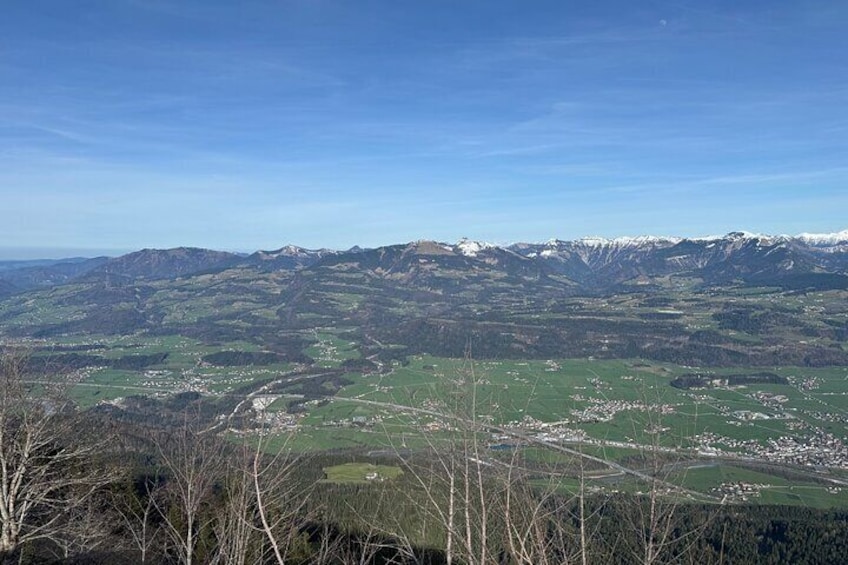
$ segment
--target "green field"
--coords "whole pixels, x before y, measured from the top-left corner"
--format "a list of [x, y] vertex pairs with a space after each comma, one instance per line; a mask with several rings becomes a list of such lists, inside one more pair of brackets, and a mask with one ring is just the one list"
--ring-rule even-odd
[[393, 479], [400, 477], [403, 473], [402, 469], [396, 466], [376, 465], [369, 463], [347, 463], [324, 468], [325, 477], [324, 482], [335, 483], [366, 483], [375, 481], [380, 482]]
[[[475, 419], [494, 426], [515, 427], [533, 433], [557, 426], [585, 432], [587, 440], [615, 444], [658, 445], [668, 448], [696, 448], [699, 436], [712, 436], [712, 444], [725, 450], [741, 451], [737, 443], [754, 441], [762, 445], [785, 436], [804, 437], [815, 427], [842, 438], [846, 436], [848, 369], [775, 368], [775, 373], [788, 377], [793, 385], [762, 384], [727, 388], [680, 390], [668, 385], [674, 377], [694, 369], [632, 360], [560, 360], [470, 361], [421, 355], [411, 357], [406, 365], [395, 364], [387, 371], [369, 374], [345, 373], [348, 384], [324, 402], [309, 405], [299, 424], [301, 438], [312, 438], [315, 449], [386, 445], [385, 435], [400, 434], [404, 443], [424, 444], [430, 435], [451, 429], [458, 419]], [[237, 367], [215, 367], [200, 363], [203, 355], [224, 350], [258, 351], [244, 341], [211, 347], [182, 337], [114, 339], [100, 355], [106, 359], [168, 352], [166, 363], [139, 371], [104, 369], [85, 370], [71, 394], [82, 408], [119, 397], [141, 394], [162, 395], [192, 389], [211, 396], [224, 395], [257, 381], [266, 382], [292, 369], [291, 364]], [[322, 367], [337, 368], [346, 360], [361, 356], [356, 343], [340, 337], [337, 332], [319, 333], [308, 351]], [[269, 411], [285, 411], [292, 398], [281, 397], [270, 406]], [[718, 375], [744, 373], [744, 367], [710, 371]], [[781, 399], [767, 405], [757, 394]], [[404, 414], [400, 405], [419, 410]], [[802, 389], [800, 383], [814, 383]]]
[[305, 354], [313, 358], [318, 366], [325, 367], [337, 367], [346, 360], [359, 358], [360, 354], [357, 348], [357, 343], [348, 339], [344, 339], [333, 333], [327, 332], [314, 332], [311, 336], [314, 340], [314, 344], [305, 350]]
[[[285, 447], [300, 452], [338, 449], [388, 453], [444, 446], [463, 438], [469, 420], [493, 427], [474, 436], [482, 445], [499, 444], [497, 428], [513, 429], [533, 439], [553, 437], [593, 455], [626, 462], [655, 449], [688, 457], [705, 448], [750, 456], [784, 437], [805, 441], [815, 433], [827, 433], [844, 442], [848, 432], [848, 368], [775, 367], [767, 370], [789, 379], [789, 385], [769, 384], [684, 390], [669, 386], [674, 377], [696, 371], [717, 376], [755, 372], [743, 367], [703, 369], [639, 360], [550, 359], [546, 360], [470, 360], [423, 355], [408, 356], [408, 362], [391, 361], [378, 372], [345, 372], [344, 362], [363, 358], [361, 345], [342, 327], [303, 334], [308, 345], [303, 351], [315, 360], [314, 368], [337, 372], [347, 384], [331, 387], [282, 389], [264, 410], [269, 414], [285, 415], [291, 405], [299, 408], [292, 437], [285, 431]], [[245, 341], [211, 344], [183, 337], [95, 336], [84, 340], [65, 338], [56, 341], [57, 347], [88, 346], [106, 362], [167, 352], [165, 362], [136, 370], [89, 367], [79, 372], [70, 396], [83, 408], [133, 395], [161, 397], [192, 390], [212, 399], [246, 394], [253, 387], [279, 379], [297, 367], [284, 362], [263, 366], [213, 366], [203, 361], [204, 355], [230, 351], [260, 352], [264, 349]], [[764, 503], [806, 504], [819, 507], [846, 505], [844, 493], [828, 493], [821, 485], [771, 477], [756, 499]], [[720, 466], [692, 470], [673, 479], [704, 491], [733, 478], [736, 469]], [[572, 464], [575, 458], [521, 442], [522, 456], [533, 464]], [[637, 491], [624, 480], [617, 488]], [[265, 446], [272, 451], [279, 442], [270, 441]], [[602, 476], [599, 484], [612, 484]]]
[[758, 485], [757, 494], [749, 497], [747, 501], [763, 504], [777, 504], [800, 505], [818, 508], [848, 507], [848, 488], [829, 489], [826, 484], [798, 479], [790, 479], [776, 475], [730, 465], [711, 465], [702, 467], [689, 469], [671, 476], [671, 480], [689, 488], [707, 492], [717, 488], [724, 483], [745, 483]]

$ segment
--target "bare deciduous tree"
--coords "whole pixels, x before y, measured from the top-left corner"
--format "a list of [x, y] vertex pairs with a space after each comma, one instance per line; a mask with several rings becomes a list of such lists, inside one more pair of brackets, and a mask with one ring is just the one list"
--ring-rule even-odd
[[170, 542], [170, 551], [179, 562], [189, 565], [198, 562], [197, 555], [201, 535], [210, 532], [214, 521], [214, 513], [209, 511], [216, 484], [220, 481], [224, 467], [224, 446], [217, 437], [198, 434], [194, 428], [195, 420], [186, 414], [184, 424], [156, 441], [158, 454], [166, 481], [164, 487], [152, 499], [163, 521], [163, 527]]
[[[713, 497], [693, 492], [675, 484], [671, 476], [678, 466], [685, 463], [676, 453], [663, 446], [664, 427], [662, 410], [647, 408], [644, 413], [644, 422], [634, 423], [633, 437], [642, 437], [643, 446], [641, 456], [645, 462], [647, 490], [642, 492], [639, 500], [623, 502], [628, 506], [621, 512], [625, 518], [626, 526], [633, 530], [634, 545], [630, 550], [633, 561], [647, 565], [668, 562], [700, 561], [700, 556], [692, 554], [695, 543], [708, 522], [697, 525], [688, 522], [684, 528], [678, 511], [685, 500], [714, 501]], [[663, 399], [659, 392], [646, 390], [642, 394], [645, 407], [662, 405]]]
[[[645, 431], [653, 441], [645, 450], [645, 459], [652, 464], [650, 469], [639, 471], [558, 443], [535, 438], [520, 429], [490, 423], [478, 415], [478, 407], [490, 407], [493, 402], [479, 397], [479, 382], [470, 359], [466, 359], [466, 365], [455, 382], [454, 404], [439, 414], [448, 430], [438, 442], [434, 436], [424, 436], [430, 446], [424, 465], [414, 463], [415, 458], [399, 457], [425, 500], [428, 511], [426, 519], [438, 525], [443, 533], [446, 562], [479, 563], [502, 562], [532, 564], [555, 563], [578, 563], [585, 565], [597, 558], [592, 549], [599, 534], [601, 505], [587, 506], [586, 463], [603, 465], [644, 482], [648, 486], [647, 493], [637, 501], [629, 500], [623, 525], [635, 529], [637, 542], [621, 550], [630, 552], [634, 560], [647, 564], [657, 563], [671, 555], [676, 559], [687, 557], [700, 529], [680, 530], [676, 511], [684, 500], [705, 500], [709, 498], [674, 484], [663, 470], [665, 449], [659, 444], [662, 410], [649, 408]], [[484, 439], [491, 431], [510, 438], [518, 445], [532, 445], [571, 459], [562, 472], [550, 472], [547, 484], [539, 479], [538, 462], [526, 469], [518, 460], [516, 449], [510, 462], [500, 460], [487, 450]], [[412, 412], [434, 414], [430, 411], [412, 408]], [[645, 406], [662, 405], [658, 400]]]
[[143, 493], [120, 491], [111, 491], [111, 507], [126, 531], [129, 544], [131, 548], [139, 552], [140, 563], [148, 563], [161, 539], [162, 524], [156, 520], [157, 511], [155, 503], [156, 490], [158, 487], [155, 478], [144, 477]]
[[506, 546], [503, 524], [503, 484], [495, 479], [497, 473], [484, 452], [483, 437], [486, 433], [486, 426], [479, 418], [478, 380], [469, 357], [465, 367], [459, 372], [453, 394], [453, 406], [443, 416], [447, 430], [438, 442], [435, 437], [424, 437], [429, 444], [427, 456], [422, 459], [400, 457], [406, 471], [419, 488], [416, 496], [423, 496], [426, 502], [425, 519], [437, 524], [443, 533], [446, 563], [484, 564], [497, 561], [499, 553], [503, 552]]
[[26, 380], [27, 356], [7, 351], [0, 355], [0, 558], [5, 558], [15, 553], [23, 545], [38, 539], [48, 539], [64, 544], [73, 534], [69, 517], [85, 510], [92, 495], [116, 477], [107, 467], [92, 464], [103, 452], [107, 442], [102, 436], [95, 440], [65, 394], [65, 385], [60, 378]]
[[301, 530], [307, 519], [303, 511], [309, 496], [310, 485], [305, 485], [293, 479], [295, 468], [301, 460], [287, 449], [287, 441], [277, 449], [273, 457], [266, 456], [263, 452], [263, 437], [259, 436], [253, 455], [246, 472], [253, 487], [253, 500], [261, 529], [271, 547], [273, 558], [279, 565], [284, 565], [292, 552], [297, 550], [298, 542], [301, 538]]
[[240, 461], [236, 452], [223, 480], [222, 493], [224, 499], [221, 504], [215, 522], [214, 530], [218, 545], [216, 553], [212, 562], [230, 565], [244, 565], [263, 562], [264, 537], [256, 522], [256, 506], [254, 502], [253, 485], [249, 475], [245, 472], [245, 461], [250, 454], [243, 454]]

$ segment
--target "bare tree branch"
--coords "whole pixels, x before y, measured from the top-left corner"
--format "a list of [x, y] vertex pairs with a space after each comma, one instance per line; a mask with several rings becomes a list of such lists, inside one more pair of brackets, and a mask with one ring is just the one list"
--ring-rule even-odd
[[71, 530], [68, 518], [84, 510], [92, 495], [116, 478], [117, 473], [106, 467], [92, 464], [103, 452], [109, 440], [108, 433], [94, 440], [65, 393], [65, 384], [58, 375], [52, 381], [43, 381], [36, 387], [26, 382], [27, 355], [4, 350], [0, 356], [0, 557], [12, 554], [24, 544], [40, 539], [50, 539], [58, 543], [67, 543]]

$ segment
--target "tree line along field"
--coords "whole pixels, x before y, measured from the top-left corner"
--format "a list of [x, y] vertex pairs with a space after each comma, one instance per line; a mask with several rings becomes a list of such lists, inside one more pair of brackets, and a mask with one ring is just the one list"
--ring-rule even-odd
[[[447, 416], [467, 409], [468, 383], [473, 384], [476, 405], [475, 416], [490, 425], [517, 430], [534, 440], [553, 441], [598, 454], [604, 459], [623, 460], [655, 448], [678, 460], [690, 461], [697, 481], [687, 479], [688, 471], [674, 478], [704, 492], [714, 488], [723, 468], [737, 459], [744, 466], [759, 458], [794, 466], [822, 465], [790, 455], [794, 445], [780, 447], [781, 438], [797, 438], [797, 444], [820, 442], [831, 437], [843, 446], [846, 430], [845, 396], [848, 392], [848, 368], [773, 367], [769, 370], [788, 384], [763, 383], [741, 386], [719, 386], [685, 390], [669, 386], [677, 376], [696, 373], [711, 379], [753, 372], [745, 367], [699, 368], [636, 360], [477, 360], [414, 355], [403, 361], [391, 361], [362, 372], [356, 364], [363, 361], [360, 346], [345, 330], [316, 331], [304, 351], [310, 358], [313, 375], [297, 373], [306, 366], [263, 356], [260, 346], [243, 342], [215, 345], [180, 337], [67, 340], [44, 346], [38, 355], [58, 361], [70, 351], [91, 354], [119, 363], [168, 354], [161, 362], [133, 370], [94, 366], [77, 369], [71, 395], [82, 408], [121, 402], [139, 395], [163, 399], [175, 394], [198, 393], [218, 402], [220, 411], [232, 410], [262, 386], [263, 402], [251, 404], [236, 425], [243, 434], [267, 425], [282, 435], [293, 434], [286, 446], [302, 451], [353, 450], [361, 453], [416, 450], [451, 443], [456, 425]], [[786, 484], [776, 480], [759, 489], [758, 500], [765, 502], [844, 506], [845, 490], [799, 475]], [[502, 437], [492, 429], [481, 439], [491, 446], [503, 445], [511, 449], [530, 449], [531, 441]], [[630, 488], [627, 479], [597, 481], [602, 489]], [[321, 369], [332, 371], [333, 386], [321, 376]], [[721, 464], [700, 465], [703, 460], [720, 460]], [[787, 486], [805, 487], [797, 492], [786, 491]]]

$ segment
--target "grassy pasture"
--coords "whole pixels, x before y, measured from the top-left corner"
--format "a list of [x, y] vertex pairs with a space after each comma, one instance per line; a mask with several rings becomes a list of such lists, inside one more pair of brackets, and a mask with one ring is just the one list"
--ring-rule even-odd
[[[791, 385], [755, 384], [726, 389], [679, 390], [668, 385], [676, 375], [698, 370], [693, 368], [637, 361], [560, 360], [538, 361], [476, 361], [473, 366], [477, 418], [500, 425], [518, 425], [537, 430], [542, 422], [585, 431], [590, 439], [611, 449], [654, 444], [668, 448], [693, 448], [701, 445], [692, 439], [705, 434], [727, 438], [710, 440], [710, 444], [728, 451], [747, 451], [741, 442], [752, 441], [761, 445], [784, 436], [806, 437], [814, 426], [840, 437], [846, 437], [846, 422], [821, 420], [818, 413], [845, 414], [839, 391], [847, 381], [842, 368], [812, 370], [790, 367], [775, 369], [779, 374], [816, 376], [819, 380], [816, 390], [804, 392]], [[378, 427], [400, 429], [406, 444], [427, 443], [433, 418], [419, 416], [392, 420], [391, 410], [377, 413], [342, 403], [344, 398], [401, 405], [454, 414], [471, 414], [471, 368], [465, 360], [415, 355], [407, 366], [397, 366], [388, 374], [352, 378], [355, 383], [342, 389], [332, 403], [313, 410], [304, 425], [325, 425], [329, 421], [354, 417], [378, 418], [379, 425], [359, 434], [358, 441], [371, 445]], [[583, 420], [580, 415], [600, 407], [612, 407], [600, 421]], [[786, 398], [777, 404], [755, 398], [761, 392]], [[725, 368], [715, 374], [742, 374], [753, 371], [745, 368]], [[665, 414], [655, 408], [666, 404]]]
[[690, 489], [707, 492], [723, 483], [744, 483], [759, 485], [759, 495], [748, 498], [750, 501], [765, 504], [779, 504], [798, 505], [821, 508], [843, 507], [848, 506], [848, 489], [828, 490], [827, 485], [795, 479], [789, 479], [779, 476], [750, 469], [737, 467], [732, 465], [711, 465], [685, 470], [672, 475], [669, 479]]
[[[347, 463], [324, 468], [325, 477], [324, 482], [337, 483], [367, 483], [374, 480], [381, 481], [394, 479], [400, 477], [403, 473], [402, 469], [396, 466], [376, 465], [369, 463]], [[369, 476], [374, 478], [368, 479]]]
[[[848, 426], [838, 418], [848, 414], [848, 367], [817, 368], [785, 367], [754, 370], [742, 367], [703, 371], [696, 368], [635, 360], [594, 360], [578, 359], [474, 361], [421, 355], [410, 357], [408, 365], [394, 364], [388, 373], [364, 375], [349, 372], [345, 377], [353, 382], [325, 402], [308, 404], [299, 429], [286, 445], [300, 452], [331, 449], [408, 450], [446, 444], [458, 436], [448, 419], [426, 414], [407, 413], [367, 402], [386, 403], [466, 416], [473, 410], [478, 419], [498, 425], [516, 425], [535, 434], [545, 424], [586, 432], [590, 442], [580, 448], [617, 460], [639, 453], [636, 444], [686, 448], [697, 446], [690, 439], [701, 434], [715, 434], [729, 439], [712, 443], [728, 450], [741, 449], [730, 444], [751, 439], [763, 445], [769, 440], [787, 436], [804, 436], [814, 426], [841, 438], [848, 438]], [[228, 393], [251, 381], [270, 378], [293, 368], [286, 363], [262, 367], [212, 367], [200, 362], [205, 354], [226, 350], [259, 351], [257, 346], [242, 342], [206, 345], [191, 339], [173, 336], [156, 337], [135, 335], [116, 338], [63, 339], [61, 345], [102, 344], [107, 348], [91, 351], [108, 359], [168, 352], [167, 362], [148, 371], [91, 370], [70, 392], [82, 408], [101, 401], [134, 394], [163, 394], [192, 388], [211, 395]], [[677, 375], [699, 371], [719, 375], [764, 371], [769, 370], [790, 378], [795, 385], [757, 384], [732, 388], [680, 390], [668, 384]], [[793, 481], [783, 484], [774, 477], [760, 493], [761, 502], [804, 503], [821, 507], [845, 504], [843, 493], [827, 493], [816, 485], [806, 485]], [[337, 330], [325, 330], [307, 336], [316, 340], [306, 351], [320, 367], [337, 368], [346, 360], [360, 358], [359, 345]], [[703, 474], [703, 485], [721, 478], [714, 470], [692, 470], [696, 478]], [[755, 397], [759, 392], [786, 397], [782, 402], [768, 405]], [[526, 448], [523, 457], [552, 457], [544, 449]], [[293, 397], [278, 398], [271, 410], [284, 410]], [[770, 419], [746, 419], [743, 414], [765, 414]], [[813, 386], [797, 387], [813, 378]], [[783, 411], [792, 418], [777, 419]], [[655, 408], [665, 404], [664, 414]], [[497, 442], [487, 434], [485, 442]]]
[[331, 368], [340, 366], [343, 361], [350, 359], [356, 359], [361, 357], [357, 343], [353, 342], [349, 339], [345, 339], [332, 332], [320, 331], [311, 336], [316, 341], [312, 345], [305, 349], [304, 353], [315, 360], [316, 364], [321, 367]]

